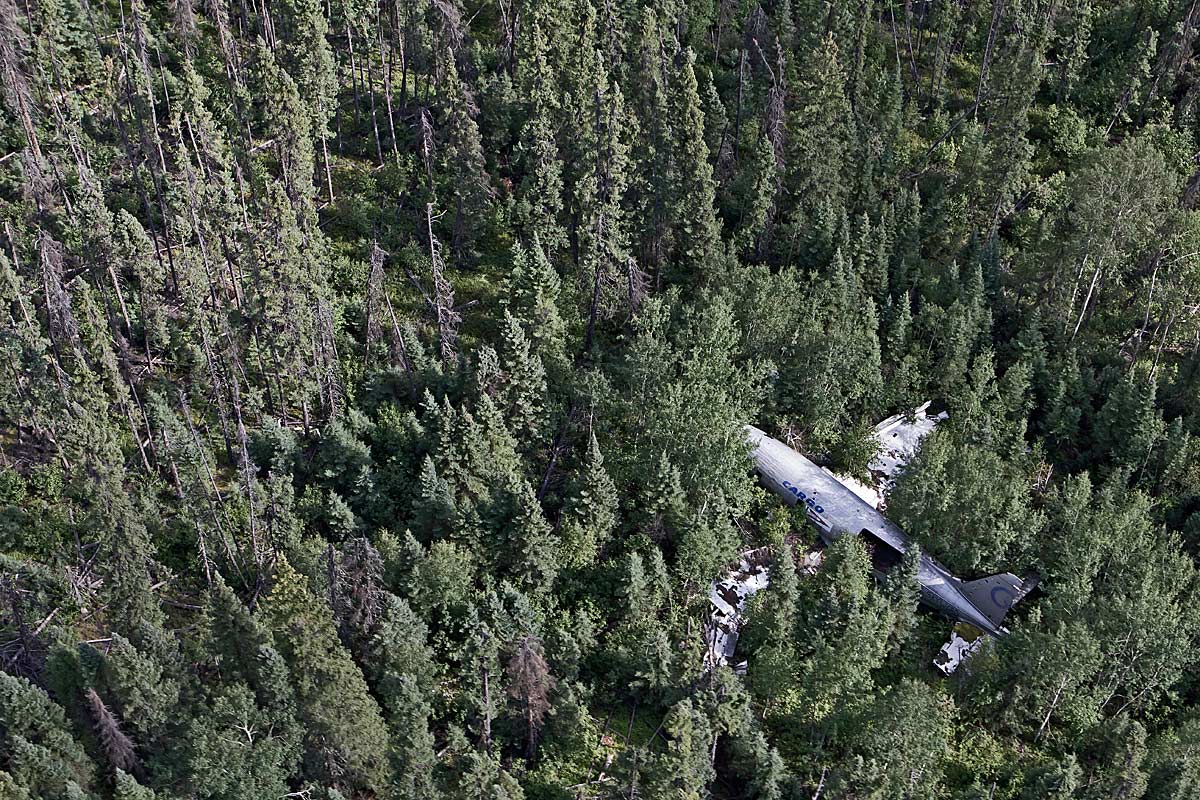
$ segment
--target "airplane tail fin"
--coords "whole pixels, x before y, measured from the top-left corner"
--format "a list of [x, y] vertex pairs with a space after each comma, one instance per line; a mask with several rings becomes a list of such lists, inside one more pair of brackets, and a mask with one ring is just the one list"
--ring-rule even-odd
[[1003, 573], [972, 581], [964, 582], [961, 588], [968, 600], [977, 608], [999, 629], [1005, 616], [1012, 606], [1027, 594], [1029, 589], [1021, 579], [1009, 573]]

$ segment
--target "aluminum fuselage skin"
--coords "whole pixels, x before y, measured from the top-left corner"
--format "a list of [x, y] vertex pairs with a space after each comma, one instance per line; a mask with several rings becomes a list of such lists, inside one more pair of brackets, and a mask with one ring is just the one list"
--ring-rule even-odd
[[[911, 542], [902, 530], [852, 491], [804, 456], [752, 426], [746, 426], [747, 434], [753, 447], [752, 454], [763, 485], [790, 505], [802, 504], [810, 521], [820, 532], [822, 539], [829, 543], [847, 534], [856, 535], [866, 529], [900, 553], [907, 551]], [[996, 637], [1005, 633], [990, 621], [962, 592], [962, 581], [929, 555], [922, 552], [918, 576], [922, 603], [955, 620], [967, 623]]]

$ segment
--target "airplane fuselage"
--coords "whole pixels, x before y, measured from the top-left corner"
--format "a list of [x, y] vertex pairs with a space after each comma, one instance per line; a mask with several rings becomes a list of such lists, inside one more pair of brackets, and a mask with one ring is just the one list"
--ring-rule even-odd
[[[809, 520], [828, 544], [847, 534], [862, 536], [871, 550], [873, 569], [878, 576], [896, 563], [912, 544], [902, 530], [852, 491], [804, 456], [752, 426], [747, 426], [747, 432], [754, 449], [752, 454], [763, 485], [790, 505], [802, 505]], [[965, 622], [990, 635], [1002, 635], [1004, 630], [992, 622], [964, 591], [964, 583], [928, 554], [922, 553], [918, 573], [921, 602], [955, 620]], [[1006, 592], [1011, 600], [1018, 588], [1010, 582], [991, 588], [993, 599], [1001, 592]]]

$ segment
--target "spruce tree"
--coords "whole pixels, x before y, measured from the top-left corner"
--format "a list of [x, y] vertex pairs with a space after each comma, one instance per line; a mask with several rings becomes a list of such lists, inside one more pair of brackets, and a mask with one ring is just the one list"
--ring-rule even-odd
[[437, 666], [434, 654], [427, 642], [428, 628], [403, 600], [388, 595], [384, 603], [379, 626], [368, 650], [372, 685], [380, 699], [391, 737], [398, 795], [405, 800], [439, 797], [434, 771], [436, 764], [435, 744], [430, 726], [433, 712], [430, 694], [434, 690]]
[[699, 798], [705, 796], [715, 776], [711, 761], [710, 753], [715, 735], [711, 723], [702, 710], [698, 708], [689, 700], [685, 699], [672, 706], [664, 723], [664, 730], [670, 738], [666, 753], [656, 758], [649, 787], [660, 796], [674, 796], [682, 798]]
[[529, 449], [545, 427], [545, 409], [547, 394], [545, 369], [540, 357], [531, 350], [530, 342], [520, 322], [510, 313], [505, 313], [501, 345], [501, 363], [505, 373], [503, 396], [509, 430]]
[[[276, 31], [282, 40], [285, 63], [296, 85], [300, 95], [308, 105], [311, 122], [311, 136], [321, 141], [326, 170], [330, 169], [327, 142], [330, 132], [328, 122], [335, 111], [337, 88], [336, 65], [327, 38], [329, 25], [322, 5], [314, 0], [289, 0], [280, 6], [281, 30]], [[330, 198], [332, 202], [332, 186], [329, 185]]]
[[517, 148], [523, 172], [519, 190], [523, 223], [536, 248], [543, 249], [556, 259], [565, 254], [568, 244], [566, 231], [561, 221], [564, 193], [563, 168], [556, 139], [561, 104], [553, 89], [555, 75], [549, 60], [550, 46], [545, 25], [534, 9], [527, 34], [522, 40], [524, 46], [519, 65], [519, 82], [528, 107], [526, 121], [522, 127]]
[[300, 743], [297, 729], [281, 727], [276, 712], [262, 706], [248, 686], [235, 683], [210, 697], [210, 705], [187, 725], [185, 750], [188, 780], [197, 796], [217, 800], [248, 800], [276, 792], [285, 792], [294, 779], [300, 756]]
[[587, 459], [583, 466], [572, 478], [568, 486], [564, 506], [559, 524], [561, 540], [560, 553], [565, 567], [585, 567], [594, 562], [614, 532], [618, 522], [618, 498], [615, 485], [605, 469], [597, 439], [594, 433], [590, 437]]
[[558, 551], [551, 533], [551, 527], [545, 518], [532, 487], [526, 482], [522, 481], [510, 490], [514, 514], [505, 534], [505, 560], [517, 585], [526, 591], [540, 593], [550, 593], [558, 572]]
[[542, 361], [546, 368], [547, 376], [552, 386], [565, 382], [571, 368], [568, 360], [566, 323], [559, 308], [562, 290], [559, 277], [550, 263], [540, 239], [536, 238], [527, 247], [515, 244], [512, 253], [513, 266], [508, 281], [508, 297], [506, 310], [519, 321], [530, 341], [532, 350]]
[[446, 481], [440, 477], [431, 457], [426, 456], [422, 463], [419, 479], [419, 494], [414, 502], [411, 527], [422, 541], [436, 541], [452, 536], [455, 531], [458, 518], [458, 511], [452, 490]]
[[28, 680], [0, 672], [0, 741], [5, 745], [0, 752], [0, 769], [6, 773], [7, 781], [17, 793], [24, 792], [30, 797], [75, 798], [86, 796], [84, 792], [91, 789], [96, 767], [72, 734], [62, 708], [52, 701], [42, 689], [30, 684]]
[[439, 163], [442, 180], [441, 203], [452, 211], [450, 230], [451, 250], [457, 260], [468, 261], [476, 258], [473, 250], [479, 222], [488, 211], [491, 194], [478, 126], [473, 113], [474, 104], [467, 87], [460, 78], [453, 54], [447, 51], [438, 55], [442, 78], [439, 92], [441, 119], [439, 134]]
[[392, 780], [387, 755], [387, 732], [377, 703], [368, 692], [362, 674], [338, 640], [330, 610], [309, 591], [307, 579], [295, 571], [285, 559], [277, 565], [274, 581], [263, 607], [263, 619], [275, 635], [281, 654], [289, 665], [299, 718], [304, 727], [304, 773], [311, 779], [353, 790], [381, 791]]
[[689, 49], [676, 54], [669, 95], [670, 102], [669, 117], [674, 123], [672, 130], [672, 146], [677, 184], [673, 187], [673, 203], [672, 216], [677, 227], [678, 252], [676, 259], [681, 275], [700, 283], [718, 280], [723, 248], [720, 225], [716, 216], [715, 181], [704, 134], [704, 115], [701, 106], [695, 69], [695, 56]]

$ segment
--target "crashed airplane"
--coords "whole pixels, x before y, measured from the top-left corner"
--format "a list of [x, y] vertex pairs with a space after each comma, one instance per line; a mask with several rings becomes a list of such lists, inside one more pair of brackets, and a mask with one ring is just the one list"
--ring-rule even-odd
[[[763, 485], [791, 505], [800, 505], [825, 542], [829, 543], [845, 535], [858, 535], [863, 539], [871, 554], [873, 572], [880, 577], [896, 566], [912, 543], [902, 530], [846, 485], [799, 453], [752, 426], [745, 426], [753, 450], [752, 455]], [[922, 553], [918, 577], [922, 602], [955, 621], [965, 623], [991, 636], [1001, 636], [1007, 632], [1002, 626], [1003, 619], [1012, 606], [1029, 592], [1032, 584], [1006, 573], [971, 581], [962, 581], [929, 555]]]

